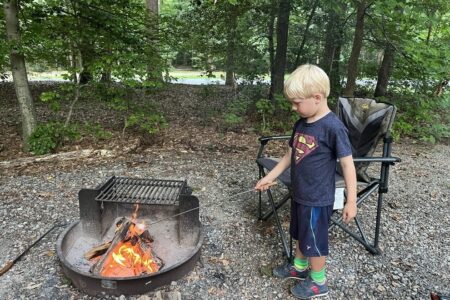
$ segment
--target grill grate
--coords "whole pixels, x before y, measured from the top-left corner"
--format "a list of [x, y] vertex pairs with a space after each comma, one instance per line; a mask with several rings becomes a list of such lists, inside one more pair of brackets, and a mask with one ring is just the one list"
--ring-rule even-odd
[[116, 177], [114, 176], [103, 185], [100, 192], [94, 200], [107, 202], [130, 203], [150, 204], [169, 205], [173, 205], [177, 204], [179, 196], [184, 190], [186, 186], [186, 181], [152, 179], [129, 178], [125, 177]]

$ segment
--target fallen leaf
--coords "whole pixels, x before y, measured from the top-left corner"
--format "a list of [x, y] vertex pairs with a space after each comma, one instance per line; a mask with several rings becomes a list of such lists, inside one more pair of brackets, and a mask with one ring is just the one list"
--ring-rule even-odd
[[30, 283], [29, 285], [24, 288], [27, 289], [34, 289], [39, 287], [43, 284], [41, 283], [37, 284], [33, 283]]

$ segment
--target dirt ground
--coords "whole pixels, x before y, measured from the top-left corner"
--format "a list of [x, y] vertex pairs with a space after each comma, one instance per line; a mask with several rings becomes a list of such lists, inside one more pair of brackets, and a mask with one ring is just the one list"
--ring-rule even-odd
[[[128, 299], [132, 300], [183, 299], [293, 299], [288, 289], [296, 282], [278, 280], [271, 276], [271, 268], [284, 261], [273, 219], [266, 222], [257, 220], [257, 194], [247, 194], [234, 201], [227, 201], [229, 196], [253, 187], [258, 177], [258, 171], [254, 162], [259, 144], [257, 131], [247, 124], [233, 131], [224, 129], [217, 116], [224, 109], [224, 102], [232, 100], [237, 92], [223, 87], [211, 88], [177, 85], [149, 96], [165, 113], [170, 125], [156, 137], [147, 138], [132, 129], [122, 136], [121, 116], [108, 110], [100, 103], [82, 100], [77, 107], [75, 121], [100, 122], [114, 134], [108, 139], [97, 139], [87, 136], [63, 146], [52, 156], [45, 155], [39, 160], [22, 151], [20, 136], [20, 119], [11, 84], [0, 84], [0, 196], [1, 266], [21, 252], [55, 222], [71, 223], [79, 218], [77, 193], [83, 187], [94, 187], [112, 175], [157, 178], [186, 179], [201, 203], [200, 217], [205, 235], [201, 258], [192, 272], [180, 280], [147, 295], [111, 297], [107, 296], [90, 297], [73, 287], [63, 274], [55, 250], [56, 237], [61, 230], [52, 232], [0, 278], [0, 299]], [[403, 160], [391, 169], [390, 188], [383, 203], [381, 241], [382, 255], [371, 255], [359, 244], [341, 231], [333, 230], [330, 234], [330, 255], [328, 259], [328, 279], [331, 292], [327, 299], [429, 299], [430, 290], [450, 294], [450, 260], [447, 254], [450, 250], [450, 195], [449, 166], [450, 145], [426, 145], [405, 139], [394, 144], [393, 154]], [[367, 221], [369, 232], [373, 229], [373, 213], [377, 203], [370, 199], [359, 211], [360, 220]], [[36, 103], [38, 120], [48, 120], [53, 116], [45, 104]], [[53, 83], [37, 84], [32, 85], [33, 95], [54, 88]], [[283, 228], [287, 229], [289, 222], [289, 207], [285, 206], [280, 212]], [[62, 159], [63, 153], [75, 153], [74, 159]], [[286, 145], [278, 145], [271, 154], [280, 153]], [[279, 197], [285, 190], [278, 185], [274, 191]], [[87, 156], [76, 156], [88, 149], [92, 150]], [[13, 231], [10, 224], [17, 224]]]

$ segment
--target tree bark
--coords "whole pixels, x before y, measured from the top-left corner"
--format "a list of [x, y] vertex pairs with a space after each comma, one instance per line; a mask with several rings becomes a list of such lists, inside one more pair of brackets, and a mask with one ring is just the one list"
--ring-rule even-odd
[[341, 91], [340, 74], [340, 55], [343, 36], [343, 27], [344, 23], [343, 16], [347, 6], [341, 2], [340, 6], [342, 12], [338, 12], [333, 8], [329, 9], [327, 13], [327, 19], [328, 19], [326, 28], [325, 45], [322, 59], [319, 64], [322, 69], [327, 73], [330, 79], [330, 95], [333, 97], [339, 96]]
[[[148, 43], [152, 43], [158, 40], [157, 37], [159, 33], [159, 15], [160, 5], [159, 0], [147, 0], [145, 1], [147, 12], [147, 17], [148, 21], [147, 26]], [[162, 73], [158, 71], [159, 67], [152, 65], [150, 62], [147, 66], [147, 72], [148, 80], [152, 81], [163, 82]], [[156, 45], [152, 48], [157, 49], [159, 48]], [[159, 55], [156, 52], [155, 55]]]
[[277, 28], [277, 41], [273, 72], [273, 81], [271, 82], [270, 93], [269, 97], [273, 100], [275, 94], [279, 94], [283, 92], [284, 82], [284, 78], [286, 66], [286, 60], [288, 36], [289, 22], [290, 12], [291, 8], [291, 4], [290, 0], [280, 0], [280, 3], [278, 11]]
[[34, 104], [29, 87], [26, 68], [24, 55], [19, 51], [21, 39], [18, 15], [19, 9], [18, 0], [10, 0], [12, 1], [5, 0], [3, 6], [5, 15], [7, 39], [13, 46], [10, 53], [10, 59], [13, 79], [22, 119], [22, 138], [25, 143], [36, 127], [36, 121]]
[[[268, 50], [269, 54], [270, 74], [270, 81], [271, 83], [275, 81], [274, 76], [275, 71], [274, 70], [275, 51], [274, 44], [274, 32], [275, 20], [276, 16], [275, 15], [276, 11], [273, 4], [272, 5], [270, 9], [270, 18], [268, 24]], [[271, 98], [270, 94], [269, 93], [269, 98]]]
[[159, 0], [146, 0], [146, 4], [147, 8], [149, 11], [150, 12], [157, 16], [159, 15], [159, 10], [160, 6], [159, 4]]
[[383, 58], [382, 62], [378, 71], [378, 75], [376, 88], [374, 93], [374, 97], [378, 97], [385, 96], [386, 94], [390, 76], [393, 65], [394, 60], [395, 50], [393, 46], [388, 42], [385, 47]]
[[354, 93], [356, 86], [356, 81], [358, 69], [358, 62], [363, 42], [364, 32], [364, 21], [365, 11], [367, 7], [367, 4], [365, 0], [363, 0], [358, 3], [357, 11], [356, 22], [354, 37], [352, 49], [348, 64], [347, 73], [347, 79], [346, 86], [343, 92], [343, 96], [352, 97]]
[[83, 33], [83, 29], [85, 25], [83, 24], [84, 20], [82, 16], [87, 13], [83, 10], [87, 9], [80, 3], [76, 1], [71, 1], [73, 10], [76, 18], [77, 28], [79, 37], [78, 38], [77, 45], [79, 53], [79, 59], [78, 59], [80, 70], [81, 68], [78, 80], [79, 80], [79, 84], [87, 84], [93, 80], [93, 76], [91, 71], [91, 67], [95, 59], [96, 53], [94, 43], [92, 39], [87, 38]]
[[230, 86], [236, 86], [235, 75], [235, 57], [234, 57], [236, 45], [235, 40], [236, 42], [237, 15], [233, 8], [231, 8], [229, 19], [227, 38], [227, 46], [226, 69], [226, 76], [225, 85]]

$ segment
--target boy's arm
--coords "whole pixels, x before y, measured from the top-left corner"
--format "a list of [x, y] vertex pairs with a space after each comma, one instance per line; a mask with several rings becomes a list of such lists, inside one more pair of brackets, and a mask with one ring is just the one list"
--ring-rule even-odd
[[357, 210], [356, 200], [357, 198], [357, 186], [356, 173], [354, 164], [353, 159], [351, 155], [347, 156], [339, 159], [342, 170], [346, 188], [347, 192], [347, 199], [346, 204], [343, 210], [343, 219], [344, 223], [348, 223], [356, 216]]
[[268, 189], [270, 184], [271, 183], [290, 166], [291, 154], [292, 149], [290, 147], [283, 157], [278, 163], [267, 175], [257, 182], [255, 189], [258, 190], [263, 191]]

